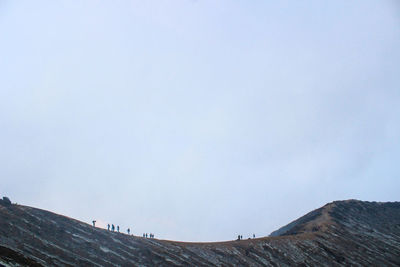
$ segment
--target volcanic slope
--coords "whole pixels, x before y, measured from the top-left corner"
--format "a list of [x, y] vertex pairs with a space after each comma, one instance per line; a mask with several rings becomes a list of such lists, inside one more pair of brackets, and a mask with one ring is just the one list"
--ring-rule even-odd
[[270, 237], [238, 241], [207, 243], [191, 243], [142, 238], [104, 230], [70, 218], [39, 209], [14, 204], [10, 205], [0, 205], [0, 266], [109, 266], [113, 265], [126, 266], [340, 266], [344, 265], [365, 266], [400, 266], [400, 202], [383, 203], [349, 200], [332, 202], [308, 214], [272, 233]]

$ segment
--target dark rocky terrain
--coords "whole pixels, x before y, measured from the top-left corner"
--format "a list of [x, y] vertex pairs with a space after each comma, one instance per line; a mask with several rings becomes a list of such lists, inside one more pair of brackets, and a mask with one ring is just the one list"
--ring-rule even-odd
[[70, 218], [39, 209], [19, 205], [0, 202], [0, 265], [9, 266], [109, 266], [113, 265], [120, 266], [341, 266], [345, 265], [362, 266], [400, 266], [400, 202], [383, 203], [349, 200], [332, 202], [310, 213], [272, 233], [270, 237], [247, 240], [209, 243], [187, 243], [135, 237], [107, 231]]

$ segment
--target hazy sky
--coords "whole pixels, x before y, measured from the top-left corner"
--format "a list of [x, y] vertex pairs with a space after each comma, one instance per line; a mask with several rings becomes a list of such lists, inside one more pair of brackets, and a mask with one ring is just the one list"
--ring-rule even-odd
[[234, 239], [238, 234], [264, 236], [302, 215], [331, 201], [351, 198], [380, 201], [400, 201], [400, 5], [398, 1], [262, 1], [170, 0], [166, 1], [0, 1], [0, 196], [7, 195], [15, 202], [49, 210], [90, 223], [95, 218], [100, 224], [113, 223], [140, 235], [144, 232], [154, 232], [156, 237], [177, 240], [208, 241]]

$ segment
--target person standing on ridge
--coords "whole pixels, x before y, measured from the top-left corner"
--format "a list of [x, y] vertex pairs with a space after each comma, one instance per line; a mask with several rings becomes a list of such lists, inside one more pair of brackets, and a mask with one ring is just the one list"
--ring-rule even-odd
[[127, 229], [128, 235], [130, 234], [130, 228]]
[[114, 233], [115, 228], [114, 224], [112, 224], [111, 228]]
[[117, 227], [117, 231], [119, 234], [119, 229], [120, 229], [118, 225]]
[[107, 225], [108, 231], [110, 231], [110, 224]]
[[96, 220], [93, 220], [92, 223], [93, 223], [93, 227], [95, 227]]

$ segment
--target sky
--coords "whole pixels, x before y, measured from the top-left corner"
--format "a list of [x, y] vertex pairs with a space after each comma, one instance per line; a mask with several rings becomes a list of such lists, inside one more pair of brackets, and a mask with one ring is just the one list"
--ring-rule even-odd
[[370, 201], [400, 201], [400, 5], [398, 1], [281, 1], [167, 0], [161, 1], [0, 1], [0, 196], [8, 196], [13, 202], [48, 210], [90, 223], [93, 219], [103, 228], [107, 223], [119, 225], [124, 232], [129, 227], [133, 234], [154, 233], [157, 238], [187, 241], [234, 240], [238, 234], [264, 236], [308, 212], [334, 200], [355, 199]]

